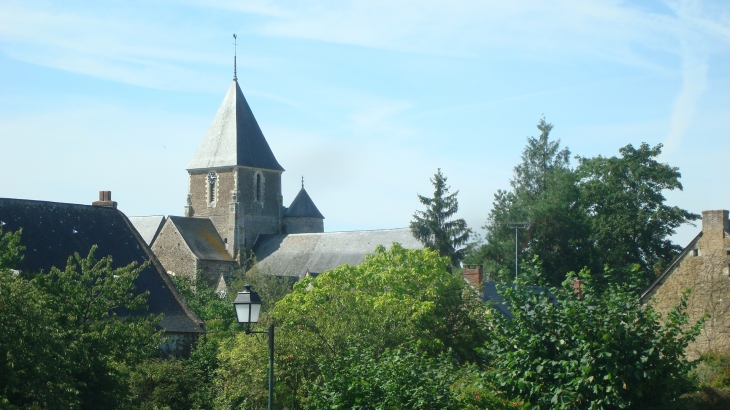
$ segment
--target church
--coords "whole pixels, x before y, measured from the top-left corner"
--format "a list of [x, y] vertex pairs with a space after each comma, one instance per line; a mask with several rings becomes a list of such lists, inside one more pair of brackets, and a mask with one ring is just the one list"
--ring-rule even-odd
[[234, 269], [247, 265], [251, 257], [257, 260], [260, 268], [272, 275], [298, 277], [317, 274], [346, 263], [353, 265], [363, 262], [366, 254], [373, 252], [377, 245], [387, 246], [397, 241], [406, 248], [419, 249], [424, 247], [411, 233], [410, 228], [344, 232], [325, 232], [323, 216], [305, 189], [303, 179], [300, 191], [288, 207], [284, 205], [281, 177], [284, 169], [277, 160], [239, 86], [234, 66], [233, 80], [200, 146], [186, 168], [188, 175], [188, 192], [183, 217], [173, 216], [130, 217], [131, 221], [170, 275], [180, 275], [193, 278], [199, 270], [208, 284], [221, 290], [225, 288], [224, 277]]

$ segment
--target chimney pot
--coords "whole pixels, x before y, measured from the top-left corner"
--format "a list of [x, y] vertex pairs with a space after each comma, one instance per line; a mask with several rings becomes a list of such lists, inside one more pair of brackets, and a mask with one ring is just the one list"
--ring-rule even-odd
[[103, 207], [117, 208], [117, 202], [111, 201], [111, 191], [99, 191], [99, 201], [92, 202], [92, 206]]
[[576, 278], [573, 281], [573, 288], [574, 292], [579, 299], [583, 299], [582, 288], [582, 283], [583, 283], [580, 279]]

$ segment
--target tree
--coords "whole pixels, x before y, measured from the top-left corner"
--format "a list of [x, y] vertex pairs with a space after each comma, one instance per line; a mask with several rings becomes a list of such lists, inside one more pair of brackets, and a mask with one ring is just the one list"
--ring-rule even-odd
[[652, 147], [643, 142], [637, 150], [630, 144], [619, 150], [621, 157], [610, 157], [580, 158], [577, 174], [580, 180], [581, 201], [589, 226], [590, 235], [589, 239], [595, 256], [594, 270], [607, 265], [625, 272], [634, 264], [640, 265], [642, 276], [639, 280], [646, 286], [682, 249], [668, 238], [679, 225], [699, 219], [697, 215], [675, 206], [667, 206], [662, 191], [667, 190], [682, 189], [678, 168], [659, 163], [656, 159], [661, 153], [662, 144]]
[[[296, 284], [293, 291], [275, 305], [268, 320], [276, 320], [276, 353], [277, 372], [276, 400], [292, 408], [300, 408], [318, 385], [331, 381], [323, 370], [340, 368], [335, 364], [353, 350], [372, 352], [375, 361], [388, 349], [392, 351], [411, 345], [431, 358], [446, 354], [458, 363], [479, 360], [474, 348], [486, 340], [487, 332], [483, 317], [485, 307], [472, 290], [467, 288], [463, 280], [448, 273], [449, 261], [431, 250], [408, 250], [396, 243], [388, 250], [381, 246], [359, 266], [343, 265], [314, 277], [306, 277]], [[221, 349], [218, 390], [223, 392], [220, 402], [222, 406], [255, 406], [266, 395], [266, 340], [247, 335], [238, 335], [228, 349]], [[246, 385], [244, 379], [255, 381]]]
[[0, 234], [0, 354], [0, 401], [4, 398], [7, 404], [19, 406], [38, 405], [47, 408], [115, 408], [125, 402], [127, 390], [125, 375], [130, 368], [155, 355], [160, 343], [160, 332], [155, 328], [160, 319], [134, 312], [145, 308], [147, 295], [136, 292], [134, 281], [144, 266], [138, 267], [133, 264], [115, 269], [109, 256], [98, 260], [94, 257], [95, 246], [84, 259], [77, 254], [69, 258], [65, 270], [54, 268], [48, 273], [19, 272], [10, 270], [10, 264], [20, 260], [19, 234]]
[[490, 378], [510, 397], [523, 399], [533, 408], [556, 409], [642, 409], [665, 405], [692, 388], [690, 374], [693, 364], [684, 360], [684, 349], [700, 332], [701, 322], [688, 327], [687, 293], [675, 309], [669, 312], [662, 326], [660, 315], [649, 306], [642, 306], [634, 292], [623, 286], [610, 286], [605, 292], [598, 292], [588, 274], [583, 272], [582, 298], [575, 294], [567, 280], [563, 289], [552, 288], [547, 292], [538, 292], [522, 284], [502, 290], [514, 316], [511, 320], [495, 310], [490, 314], [490, 325], [495, 329], [486, 347], [495, 369]]
[[484, 263], [492, 279], [507, 281], [514, 280], [515, 232], [512, 223], [530, 221], [525, 230], [518, 230], [518, 259], [523, 260], [533, 260], [536, 256], [540, 259], [548, 282], [557, 286], [568, 271], [577, 271], [584, 267], [586, 251], [584, 239], [587, 235], [584, 218], [579, 207], [579, 191], [576, 177], [570, 166], [570, 151], [566, 148], [561, 149], [560, 140], [551, 141], [549, 136], [554, 126], [542, 118], [536, 127], [542, 132], [538, 138], [528, 137], [527, 144], [522, 154], [522, 161], [514, 169], [514, 177], [510, 180], [511, 191], [499, 190], [495, 195], [492, 209], [484, 228], [487, 232], [486, 244], [475, 249], [466, 260], [470, 263]]
[[434, 187], [433, 199], [418, 194], [419, 201], [428, 208], [424, 211], [416, 211], [410, 224], [410, 228], [414, 236], [427, 247], [436, 251], [442, 256], [449, 258], [453, 267], [458, 267], [460, 262], [464, 258], [466, 251], [464, 247], [469, 238], [470, 232], [464, 219], [451, 219], [458, 211], [457, 191], [452, 194], [448, 194], [450, 188], [446, 184], [447, 179], [439, 168], [431, 182]]

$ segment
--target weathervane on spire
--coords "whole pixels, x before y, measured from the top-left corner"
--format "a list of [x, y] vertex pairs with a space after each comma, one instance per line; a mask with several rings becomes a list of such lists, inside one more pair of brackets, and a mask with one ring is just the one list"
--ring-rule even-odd
[[304, 187], [304, 178], [302, 174], [301, 181], [301, 186], [303, 190]]
[[234, 32], [233, 36], [234, 40], [234, 73], [233, 80], [236, 81], [237, 81], [236, 63], [237, 43], [237, 36]]

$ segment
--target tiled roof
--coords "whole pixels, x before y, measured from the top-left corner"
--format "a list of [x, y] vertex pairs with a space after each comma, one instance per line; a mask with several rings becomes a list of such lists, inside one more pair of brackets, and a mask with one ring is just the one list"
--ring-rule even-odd
[[304, 188], [302, 187], [290, 206], [285, 212], [284, 217], [311, 217], [324, 219], [324, 217], [317, 208]]
[[127, 217], [148, 245], [151, 245], [158, 234], [166, 219], [161, 215], [155, 215], [151, 216], [133, 216]]
[[396, 229], [342, 232], [314, 233], [279, 235], [260, 235], [253, 247], [253, 251], [258, 260], [258, 265], [264, 272], [275, 275], [304, 277], [306, 271], [320, 273], [344, 264], [357, 265], [363, 262], [366, 254], [373, 253], [377, 245], [389, 246], [394, 242], [398, 242], [406, 249], [422, 249], [423, 245], [414, 238], [409, 228]]
[[264, 136], [236, 80], [234, 80], [230, 87], [201, 144], [192, 160], [187, 166], [187, 170], [237, 166], [242, 166], [280, 171], [285, 171], [277, 161]]
[[209, 218], [201, 218], [170, 216], [168, 219], [176, 228], [184, 240], [188, 247], [199, 260], [223, 261], [232, 262], [234, 261], [226, 249], [225, 244]]
[[133, 262], [142, 263], [151, 259], [151, 263], [141, 272], [135, 282], [138, 292], [149, 291], [148, 312], [155, 315], [164, 314], [160, 326], [170, 332], [203, 333], [202, 322], [182, 299], [159, 262], [124, 214], [113, 208], [39, 201], [0, 198], [0, 218], [5, 232], [22, 229], [21, 245], [25, 246], [24, 257], [17, 269], [24, 271], [48, 271], [53, 267], [64, 269], [69, 256], [77, 252], [83, 257], [87, 256], [93, 244], [99, 246], [95, 256], [99, 258], [109, 255], [113, 258], [113, 267], [123, 267]]

